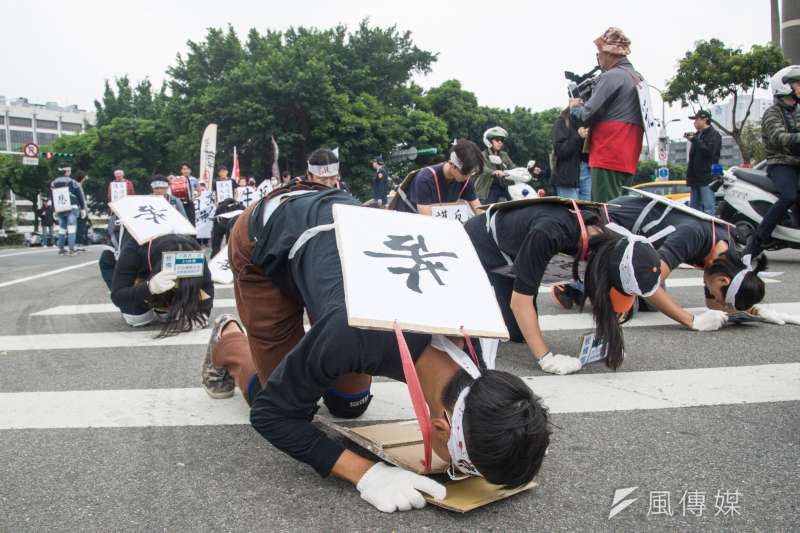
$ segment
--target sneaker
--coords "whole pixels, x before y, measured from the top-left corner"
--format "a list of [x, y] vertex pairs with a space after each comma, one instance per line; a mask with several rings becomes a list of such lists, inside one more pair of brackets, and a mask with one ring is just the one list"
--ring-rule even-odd
[[231, 322], [235, 322], [239, 329], [243, 331], [242, 327], [233, 315], [229, 314], [223, 314], [214, 321], [214, 326], [212, 330], [201, 372], [203, 386], [208, 394], [215, 399], [222, 399], [232, 397], [234, 393], [235, 383], [232, 377], [226, 369], [215, 367], [212, 362], [212, 354], [213, 350], [220, 338], [220, 334], [227, 324]]
[[77, 255], [78, 255], [78, 252], [74, 250], [70, 250], [66, 252], [66, 255], [70, 257]]
[[59, 255], [66, 255], [67, 253], [67, 252], [64, 248], [60, 248], [58, 252]]

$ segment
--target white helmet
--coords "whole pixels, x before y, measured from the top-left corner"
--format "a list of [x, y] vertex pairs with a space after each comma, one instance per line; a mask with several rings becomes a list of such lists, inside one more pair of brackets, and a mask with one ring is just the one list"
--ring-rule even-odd
[[792, 65], [783, 68], [773, 75], [770, 80], [770, 89], [773, 95], [778, 97], [791, 95], [794, 91], [790, 88], [790, 82], [793, 81], [800, 80], [800, 65]]
[[483, 138], [484, 144], [488, 147], [486, 148], [491, 148], [491, 140], [495, 138], [501, 138], [505, 139], [508, 135], [506, 130], [501, 127], [498, 126], [487, 129], [484, 133]]

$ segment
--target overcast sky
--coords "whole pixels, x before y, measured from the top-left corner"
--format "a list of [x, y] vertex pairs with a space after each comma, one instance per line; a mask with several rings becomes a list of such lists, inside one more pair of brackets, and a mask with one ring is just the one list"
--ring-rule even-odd
[[[93, 109], [93, 100], [101, 95], [104, 81], [127, 73], [133, 81], [148, 77], [158, 86], [178, 52], [185, 53], [187, 40], [202, 40], [208, 27], [231, 24], [243, 39], [252, 26], [261, 31], [301, 25], [323, 28], [342, 23], [353, 26], [366, 16], [377, 26], [397, 25], [400, 30], [410, 30], [418, 47], [440, 53], [430, 75], [416, 79], [424, 88], [435, 86], [448, 79], [458, 78], [465, 88], [476, 93], [481, 104], [502, 107], [524, 106], [537, 110], [566, 104], [564, 69], [582, 73], [593, 66], [595, 49], [591, 41], [611, 25], [621, 27], [632, 41], [631, 61], [652, 85], [662, 88], [674, 71], [678, 59], [700, 39], [719, 38], [729, 45], [748, 47], [770, 41], [769, 0], [680, 0], [653, 2], [635, 0], [469, 1], [288, 0], [284, 1], [133, 0], [128, 1], [45, 0], [32, 4], [16, 0], [0, 0], [5, 23], [0, 33], [3, 73], [0, 79], [0, 95], [11, 97], [24, 96], [37, 103], [52, 101]], [[677, 136], [691, 125], [687, 122], [670, 125], [670, 135]], [[677, 108], [668, 112], [668, 118], [685, 117], [688, 113]], [[660, 99], [653, 93], [656, 116], [660, 116]]]

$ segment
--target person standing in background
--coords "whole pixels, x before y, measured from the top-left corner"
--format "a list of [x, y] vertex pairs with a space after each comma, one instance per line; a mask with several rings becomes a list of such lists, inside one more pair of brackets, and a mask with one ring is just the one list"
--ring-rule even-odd
[[556, 188], [556, 195], [563, 197], [584, 200], [591, 200], [591, 176], [588, 165], [588, 155], [583, 150], [585, 139], [588, 134], [588, 129], [584, 127], [578, 127], [571, 117], [569, 108], [566, 108], [557, 119], [553, 127], [553, 164], [551, 181]]
[[[77, 245], [76, 250], [79, 252], [87, 251], [85, 247], [89, 244], [88, 239], [88, 230], [90, 225], [89, 216], [88, 203], [86, 203], [86, 208], [81, 211], [80, 216], [77, 222], [77, 230], [76, 241]], [[84, 171], [77, 171], [75, 179], [81, 189], [81, 194], [84, 196], [84, 202], [86, 197], [83, 185], [88, 177]]]
[[38, 211], [38, 216], [41, 224], [42, 246], [47, 247], [53, 246], [54, 242], [53, 226], [55, 221], [54, 211], [49, 198], [44, 198], [42, 207]]
[[695, 133], [688, 133], [684, 135], [690, 145], [686, 179], [686, 184], [691, 188], [690, 203], [691, 207], [709, 214], [714, 214], [716, 210], [714, 192], [709, 188], [712, 181], [712, 165], [719, 163], [722, 142], [721, 135], [711, 124], [711, 114], [705, 110], [700, 110], [695, 115], [688, 117], [694, 121]]
[[372, 160], [371, 165], [375, 173], [372, 184], [373, 200], [377, 208], [385, 208], [387, 204], [388, 182], [389, 177], [385, 167], [383, 158], [381, 156], [377, 156]]

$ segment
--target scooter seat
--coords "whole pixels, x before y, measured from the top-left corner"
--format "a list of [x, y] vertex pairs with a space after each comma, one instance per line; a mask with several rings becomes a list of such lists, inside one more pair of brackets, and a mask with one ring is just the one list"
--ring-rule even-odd
[[765, 170], [758, 170], [738, 168], [734, 168], [732, 171], [734, 175], [739, 179], [774, 194], [778, 194], [778, 192], [773, 181], [767, 176]]

